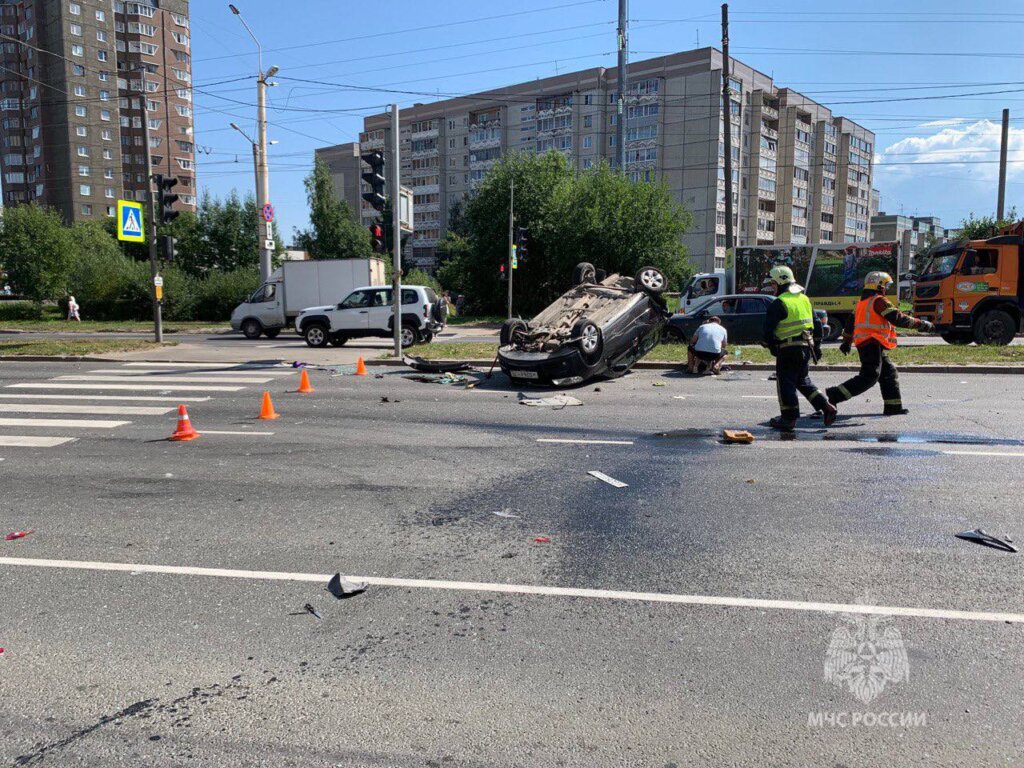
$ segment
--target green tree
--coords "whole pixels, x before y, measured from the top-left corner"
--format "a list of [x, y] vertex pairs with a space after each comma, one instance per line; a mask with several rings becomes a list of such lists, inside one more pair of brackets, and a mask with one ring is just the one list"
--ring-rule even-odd
[[432, 288], [439, 296], [442, 291], [441, 284], [433, 277], [422, 270], [417, 268], [413, 268], [406, 273], [402, 278], [402, 285], [422, 286]]
[[1016, 207], [1011, 207], [1004, 218], [999, 220], [994, 215], [976, 216], [973, 211], [961, 222], [957, 236], [961, 239], [975, 240], [988, 238], [996, 234], [999, 228], [1017, 223], [1017, 216]]
[[356, 220], [355, 216], [346, 202], [336, 198], [328, 166], [316, 157], [313, 171], [305, 178], [305, 185], [310, 213], [310, 228], [296, 232], [296, 244], [307, 252], [312, 260], [352, 258], [369, 258], [373, 256], [368, 233]]
[[0, 226], [0, 264], [14, 292], [36, 301], [56, 298], [63, 295], [74, 259], [75, 249], [70, 229], [64, 226], [61, 217], [56, 211], [32, 204], [6, 208]]

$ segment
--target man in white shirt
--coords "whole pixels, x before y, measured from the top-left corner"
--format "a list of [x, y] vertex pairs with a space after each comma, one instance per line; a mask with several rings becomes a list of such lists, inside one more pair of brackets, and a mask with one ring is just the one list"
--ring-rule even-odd
[[728, 335], [717, 316], [712, 316], [697, 329], [688, 348], [688, 369], [691, 374], [702, 374], [708, 372], [714, 375], [718, 375], [727, 353]]

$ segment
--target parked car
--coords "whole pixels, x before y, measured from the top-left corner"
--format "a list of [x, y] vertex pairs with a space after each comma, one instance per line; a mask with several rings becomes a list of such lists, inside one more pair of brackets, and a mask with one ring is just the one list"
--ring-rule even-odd
[[570, 386], [601, 375], [620, 376], [657, 344], [669, 315], [661, 295], [667, 284], [664, 274], [654, 267], [644, 267], [633, 277], [614, 275], [604, 277], [590, 263], [581, 263], [575, 268], [571, 289], [531, 320], [513, 319], [506, 321], [501, 328], [498, 358], [502, 371], [514, 381], [557, 386]]
[[[325, 347], [328, 343], [342, 347], [350, 338], [369, 337], [391, 338], [393, 331], [392, 288], [385, 286], [367, 286], [353, 290], [340, 304], [307, 308], [298, 315], [295, 322], [296, 329], [310, 347]], [[443, 297], [439, 299], [431, 288], [420, 286], [402, 286], [401, 291], [402, 300], [401, 325], [401, 341], [403, 349], [418, 342], [427, 343], [446, 326], [448, 307]]]
[[[677, 314], [672, 316], [664, 337], [667, 342], [688, 343], [699, 326], [712, 316], [719, 317], [728, 334], [729, 343], [734, 345], [759, 344], [763, 341], [765, 320], [768, 307], [776, 297], [762, 294], [732, 294], [715, 300], [691, 314]], [[824, 338], [829, 335], [828, 316], [826, 310], [814, 309], [815, 319], [821, 323]]]

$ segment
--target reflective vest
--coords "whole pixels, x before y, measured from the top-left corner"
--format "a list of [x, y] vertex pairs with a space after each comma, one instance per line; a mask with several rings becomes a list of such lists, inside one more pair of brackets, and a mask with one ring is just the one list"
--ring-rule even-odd
[[783, 303], [787, 311], [787, 316], [775, 327], [775, 338], [782, 342], [792, 341], [802, 345], [806, 343], [805, 332], [813, 333], [814, 326], [813, 309], [809, 300], [803, 292], [794, 294], [787, 291], [778, 297]]
[[859, 301], [855, 310], [855, 323], [853, 337], [854, 346], [860, 347], [872, 341], [877, 341], [884, 349], [894, 349], [897, 345], [897, 339], [895, 326], [873, 308], [878, 296], [870, 296]]

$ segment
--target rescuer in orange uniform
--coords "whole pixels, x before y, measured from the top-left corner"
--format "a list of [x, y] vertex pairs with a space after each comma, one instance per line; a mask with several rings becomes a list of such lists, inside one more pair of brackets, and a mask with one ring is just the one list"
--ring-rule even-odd
[[855, 310], [852, 322], [847, 324], [840, 350], [848, 356], [852, 345], [856, 346], [862, 365], [857, 375], [838, 386], [826, 389], [826, 396], [831, 403], [838, 404], [865, 392], [877, 383], [880, 387], [884, 404], [883, 415], [890, 416], [907, 414], [908, 410], [903, 405], [900, 392], [897, 369], [885, 353], [897, 346], [896, 327], [929, 331], [935, 329], [932, 323], [904, 314], [884, 296], [893, 279], [888, 273], [876, 271], [868, 274], [865, 279], [865, 286]]

